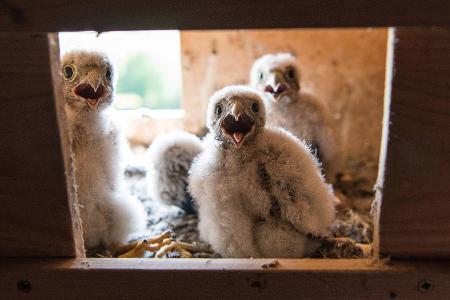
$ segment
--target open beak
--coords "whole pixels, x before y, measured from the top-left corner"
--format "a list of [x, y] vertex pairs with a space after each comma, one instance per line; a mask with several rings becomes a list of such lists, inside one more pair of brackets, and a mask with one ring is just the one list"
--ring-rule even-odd
[[274, 102], [279, 102], [282, 98], [283, 95], [287, 92], [288, 92], [289, 88], [288, 86], [284, 81], [281, 74], [277, 72], [278, 73], [271, 74], [264, 89], [264, 92], [270, 93], [273, 97]]
[[99, 74], [91, 74], [95, 72], [91, 72], [86, 82], [81, 83], [73, 88], [72, 93], [86, 102], [90, 109], [96, 109], [106, 93], [106, 89], [101, 80]]
[[249, 136], [254, 132], [255, 128], [255, 123], [253, 119], [247, 114], [243, 108], [240, 103], [236, 102], [232, 104], [230, 112], [221, 123], [221, 129], [224, 135], [229, 137], [237, 148], [240, 148], [243, 144], [248, 136]]

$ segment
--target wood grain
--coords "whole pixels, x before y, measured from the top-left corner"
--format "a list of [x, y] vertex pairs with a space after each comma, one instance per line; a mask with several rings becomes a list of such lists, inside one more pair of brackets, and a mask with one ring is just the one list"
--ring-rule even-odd
[[57, 32], [48, 34], [51, 73], [53, 86], [56, 112], [64, 164], [69, 209], [70, 209], [74, 238], [74, 244], [76, 252], [76, 257], [85, 257], [85, 252], [82, 227], [81, 222], [81, 218], [76, 197], [72, 164], [73, 163], [70, 148], [70, 144], [67, 126], [68, 126], [64, 107], [64, 98], [62, 88], [62, 81], [60, 61], [59, 40]]
[[76, 259], [72, 260], [30, 261], [18, 260], [0, 261], [0, 294], [6, 299], [32, 297], [38, 299], [140, 299], [144, 298], [159, 299], [228, 299], [232, 298], [247, 299], [439, 299], [446, 299], [450, 293], [450, 262], [411, 262], [405, 261], [384, 263], [367, 260], [348, 260], [306, 259], [302, 260], [240, 259], [101, 259]]
[[42, 0], [38, 1], [20, 0], [0, 1], [0, 31], [10, 30], [41, 31], [53, 32], [60, 31], [89, 30], [105, 31], [112, 30], [160, 29], [205, 29], [318, 27], [397, 26], [420, 25], [450, 25], [449, 2], [445, 0], [399, 0], [367, 1], [345, 0], [299, 0], [295, 1], [285, 0], [274, 1], [264, 0], [259, 1], [213, 0], [200, 0], [187, 2], [183, 0], [156, 0], [152, 1], [140, 0], [131, 1], [123, 0], [77, 0]]
[[14, 34], [0, 33], [0, 183], [0, 245], [0, 257], [74, 257], [77, 253], [75, 249], [71, 215], [65, 181], [63, 159], [56, 115], [49, 56], [49, 46], [46, 34]]
[[450, 258], [450, 83], [450, 27], [396, 29], [390, 32], [390, 54], [392, 72], [387, 80], [386, 110], [381, 161], [380, 181], [377, 186], [380, 190], [379, 239], [380, 254], [396, 257], [407, 257]]

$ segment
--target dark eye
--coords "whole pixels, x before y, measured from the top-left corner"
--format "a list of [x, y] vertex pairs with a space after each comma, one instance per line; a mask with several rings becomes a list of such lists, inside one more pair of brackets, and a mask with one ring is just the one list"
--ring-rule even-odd
[[112, 79], [112, 72], [110, 68], [107, 68], [106, 73], [106, 77], [108, 81], [111, 81]]
[[253, 103], [251, 108], [253, 112], [257, 113], [259, 111], [259, 107], [258, 103]]
[[260, 72], [259, 75], [259, 79], [261, 82], [264, 78], [264, 76], [263, 72]]
[[295, 70], [291, 68], [291, 70], [290, 68], [287, 72], [287, 77], [291, 79], [295, 79], [296, 75], [296, 74]]
[[222, 113], [222, 108], [220, 104], [217, 104], [216, 107], [215, 111], [217, 116], [220, 116]]
[[65, 79], [69, 80], [75, 78], [76, 74], [76, 67], [73, 65], [65, 65], [63, 69], [63, 75]]

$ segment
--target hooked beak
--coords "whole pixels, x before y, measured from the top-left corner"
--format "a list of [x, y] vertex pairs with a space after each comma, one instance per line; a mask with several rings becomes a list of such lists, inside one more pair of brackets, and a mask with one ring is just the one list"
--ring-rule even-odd
[[84, 100], [90, 109], [96, 109], [101, 101], [104, 97], [106, 93], [106, 89], [102, 82], [100, 75], [97, 71], [91, 71], [88, 75], [87, 80], [79, 84], [73, 88], [72, 93], [76, 96]]
[[239, 117], [245, 113], [245, 111], [241, 104], [239, 102], [235, 102], [233, 103], [232, 103], [230, 111], [231, 113], [231, 117], [232, 115], [237, 122], [239, 118]]
[[273, 101], [275, 102], [279, 102], [282, 98], [283, 95], [289, 91], [289, 87], [288, 86], [284, 81], [282, 76], [283, 75], [277, 72], [276, 73], [272, 73], [269, 78], [267, 84], [264, 89], [264, 92], [270, 93], [273, 97]]
[[221, 129], [224, 135], [229, 137], [233, 142], [235, 146], [239, 149], [244, 143], [248, 136], [249, 136], [254, 132], [255, 128], [255, 123], [253, 119], [247, 114], [241, 104], [237, 102], [234, 102], [231, 107], [230, 112], [223, 120], [221, 124]]

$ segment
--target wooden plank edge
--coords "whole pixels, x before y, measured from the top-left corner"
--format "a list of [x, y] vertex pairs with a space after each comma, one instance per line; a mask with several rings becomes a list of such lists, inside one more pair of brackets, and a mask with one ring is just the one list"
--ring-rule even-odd
[[177, 297], [201, 299], [208, 298], [242, 298], [259, 299], [268, 297], [314, 299], [374, 299], [403, 297], [407, 299], [443, 299], [450, 295], [450, 262], [422, 261], [381, 261], [366, 259], [357, 260], [303, 259], [119, 259], [71, 259], [29, 260], [17, 259], [0, 261], [0, 295], [10, 298], [32, 297], [52, 299], [56, 298], [73, 299], [86, 297], [93, 298], [125, 298], [130, 299], [151, 296], [152, 299], [169, 299]]
[[94, 270], [98, 271], [103, 270], [130, 270], [153, 271], [157, 270], [176, 271], [184, 271], [188, 270], [195, 271], [317, 271], [350, 270], [367, 271], [381, 269], [386, 270], [392, 268], [384, 262], [370, 259], [278, 259], [274, 258], [260, 259], [162, 259], [136, 258], [127, 259], [109, 258], [77, 258], [75, 259], [8, 259], [0, 260], [3, 267], [10, 268], [20, 268], [24, 266], [27, 268], [40, 268], [50, 270]]
[[150, 2], [142, 0], [135, 1], [130, 5], [129, 1], [125, 1], [83, 0], [69, 4], [63, 1], [52, 0], [42, 1], [37, 5], [34, 1], [12, 0], [0, 6], [0, 31], [39, 31], [44, 32], [94, 30], [99, 31], [120, 30], [167, 29], [219, 29], [325, 27], [365, 27], [449, 25], [448, 10], [448, 2], [444, 0], [414, 1], [395, 0], [387, 1], [340, 1], [336, 0], [318, 1], [305, 0], [297, 1], [261, 1], [257, 3], [250, 1], [197, 1], [189, 5], [180, 0]]
[[12, 259], [0, 259], [0, 264], [4, 267], [1, 272], [16, 269], [35, 269], [60, 271], [64, 270], [94, 270], [98, 271], [123, 270], [151, 271], [253, 271], [308, 272], [312, 271], [317, 272], [329, 271], [350, 272], [426, 272], [432, 271], [448, 272], [450, 277], [450, 260], [416, 260], [362, 259], [289, 259], [271, 258], [249, 259], [228, 258], [218, 259], [199, 258], [195, 259], [167, 259], [133, 258], [126, 259], [112, 258], [71, 258], [41, 259], [14, 258]]
[[384, 123], [383, 128], [383, 139], [380, 160], [380, 174], [377, 186], [378, 205], [377, 238], [379, 239], [376, 244], [381, 255], [405, 259], [419, 258], [426, 259], [450, 259], [449, 221], [450, 213], [449, 196], [450, 190], [448, 182], [449, 174], [448, 159], [450, 151], [448, 140], [449, 133], [450, 91], [448, 81], [450, 74], [450, 27], [419, 27], [417, 28], [394, 28], [389, 31], [388, 64], [386, 79]]
[[391, 101], [392, 79], [394, 71], [394, 60], [395, 28], [388, 28], [388, 36], [386, 56], [385, 79], [385, 84], [383, 106], [383, 111], [382, 132], [380, 146], [380, 150], [378, 166], [378, 173], [376, 183], [374, 188], [376, 192], [373, 205], [374, 209], [374, 236], [372, 245], [373, 247], [373, 253], [375, 258], [380, 258], [380, 213], [382, 209], [383, 190], [386, 159], [389, 140], [390, 114]]
[[67, 123], [64, 108], [61, 73], [60, 68], [60, 60], [59, 41], [58, 34], [54, 33], [48, 34], [49, 52], [49, 62], [51, 70], [54, 97], [61, 147], [61, 151], [63, 155], [67, 193], [67, 204], [69, 208], [71, 216], [71, 220], [73, 231], [73, 240], [75, 253], [75, 257], [85, 257], [85, 250], [80, 215], [75, 194], [74, 181], [72, 171], [72, 159], [70, 153], [70, 147], [67, 127]]

